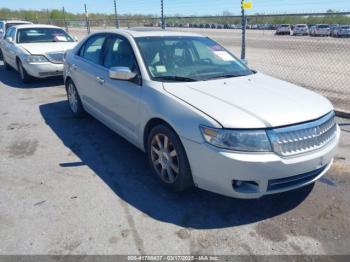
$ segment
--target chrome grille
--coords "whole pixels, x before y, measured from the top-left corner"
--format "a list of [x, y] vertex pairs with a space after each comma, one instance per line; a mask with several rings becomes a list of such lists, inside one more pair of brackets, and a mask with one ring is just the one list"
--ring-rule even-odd
[[291, 156], [315, 150], [320, 148], [326, 145], [336, 137], [337, 127], [335, 120], [335, 116], [333, 112], [317, 120], [311, 122], [280, 128], [273, 129], [268, 131], [268, 133], [274, 152], [282, 156]]
[[64, 52], [57, 52], [53, 53], [47, 53], [47, 56], [49, 60], [53, 63], [63, 63], [64, 57]]

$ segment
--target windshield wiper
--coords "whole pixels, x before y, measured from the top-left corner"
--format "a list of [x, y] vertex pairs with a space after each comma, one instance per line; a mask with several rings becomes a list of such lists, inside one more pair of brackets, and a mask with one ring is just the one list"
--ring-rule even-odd
[[170, 81], [187, 82], [192, 82], [197, 81], [199, 80], [187, 77], [175, 76], [157, 76], [159, 77], [154, 77], [155, 80], [161, 80]]
[[235, 74], [224, 74], [226, 75], [221, 75], [212, 77], [206, 80], [216, 79], [223, 78], [229, 78], [238, 77], [245, 76], [247, 75]]

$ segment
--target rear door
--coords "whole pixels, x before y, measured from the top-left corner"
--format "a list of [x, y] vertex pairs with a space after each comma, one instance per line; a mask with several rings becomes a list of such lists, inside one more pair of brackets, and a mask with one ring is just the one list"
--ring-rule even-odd
[[90, 37], [80, 49], [78, 53], [75, 56], [74, 62], [70, 65], [70, 69], [72, 77], [77, 88], [83, 103], [89, 109], [98, 112], [102, 110], [96, 99], [100, 90], [101, 81], [98, 77], [106, 70], [102, 67], [103, 57], [103, 51], [106, 40], [108, 36], [107, 34], [98, 34]]

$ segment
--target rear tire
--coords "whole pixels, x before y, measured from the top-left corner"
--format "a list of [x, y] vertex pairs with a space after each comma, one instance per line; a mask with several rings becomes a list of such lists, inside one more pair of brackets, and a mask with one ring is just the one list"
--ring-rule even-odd
[[69, 107], [74, 116], [79, 118], [85, 116], [86, 113], [84, 109], [82, 104], [81, 99], [78, 92], [76, 87], [72, 80], [68, 80], [66, 84], [66, 88], [67, 96]]
[[192, 187], [193, 185], [193, 181], [189, 163], [187, 157], [185, 150], [178, 136], [171, 128], [164, 124], [161, 124], [154, 127], [149, 134], [147, 141], [147, 152], [149, 163], [154, 172], [160, 179], [163, 183], [163, 185], [176, 192], [179, 191], [183, 191]]
[[17, 62], [18, 69], [20, 76], [21, 80], [23, 83], [27, 83], [31, 82], [32, 78], [26, 71], [24, 67], [23, 66], [22, 62], [19, 59]]

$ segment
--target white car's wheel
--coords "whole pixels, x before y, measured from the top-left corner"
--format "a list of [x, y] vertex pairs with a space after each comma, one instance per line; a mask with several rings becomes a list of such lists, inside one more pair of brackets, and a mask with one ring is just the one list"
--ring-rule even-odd
[[31, 81], [32, 78], [28, 74], [23, 66], [22, 62], [19, 59], [17, 62], [18, 69], [20, 76], [21, 80], [23, 83], [27, 83]]

